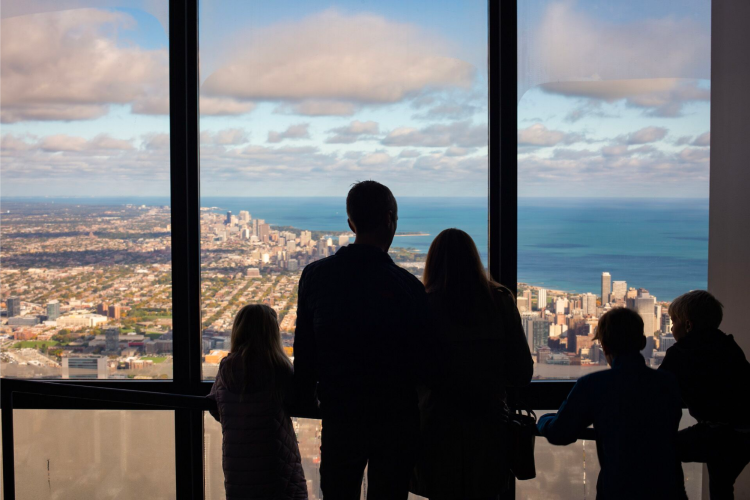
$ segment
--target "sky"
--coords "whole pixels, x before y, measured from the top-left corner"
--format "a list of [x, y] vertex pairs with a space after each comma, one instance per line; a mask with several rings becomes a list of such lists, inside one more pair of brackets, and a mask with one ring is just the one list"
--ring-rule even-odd
[[[342, 196], [354, 181], [372, 178], [388, 184], [397, 196], [487, 196], [487, 12], [485, 1], [318, 1], [250, 2], [243, 0], [202, 1], [200, 14], [201, 114], [201, 191], [203, 196]], [[519, 195], [549, 197], [707, 197], [710, 141], [710, 2], [706, 0], [620, 1], [528, 0], [519, 4]], [[168, 46], [166, 0], [3, 0], [0, 63], [0, 196], [169, 196]]]

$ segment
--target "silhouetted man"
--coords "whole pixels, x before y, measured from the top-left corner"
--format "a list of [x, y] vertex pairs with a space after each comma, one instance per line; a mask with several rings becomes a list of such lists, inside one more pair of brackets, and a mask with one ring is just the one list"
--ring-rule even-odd
[[419, 416], [414, 380], [414, 375], [423, 324], [425, 292], [421, 282], [407, 271], [395, 265], [387, 253], [395, 235], [398, 217], [396, 201], [388, 187], [373, 181], [363, 181], [352, 186], [346, 201], [349, 226], [356, 235], [355, 243], [341, 248], [332, 256], [306, 266], [300, 280], [297, 324], [294, 343], [296, 392], [298, 401], [312, 400], [317, 393], [322, 418], [321, 487], [326, 500], [359, 500], [364, 467], [368, 465], [368, 499], [407, 499], [410, 474], [413, 467]]

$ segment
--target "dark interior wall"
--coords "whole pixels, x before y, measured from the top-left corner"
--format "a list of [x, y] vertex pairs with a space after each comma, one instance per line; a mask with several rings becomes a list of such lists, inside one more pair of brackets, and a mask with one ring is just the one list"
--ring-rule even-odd
[[[708, 287], [725, 305], [723, 330], [734, 335], [746, 354], [750, 356], [750, 317], [747, 312], [750, 298], [750, 0], [712, 0], [711, 134], [710, 219]], [[735, 498], [750, 498], [750, 466], [736, 483]], [[747, 397], [745, 392], [738, 394], [738, 398]]]

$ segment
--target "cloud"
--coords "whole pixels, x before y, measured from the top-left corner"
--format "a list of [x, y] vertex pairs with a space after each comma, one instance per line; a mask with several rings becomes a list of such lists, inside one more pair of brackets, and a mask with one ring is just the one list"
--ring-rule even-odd
[[306, 116], [351, 116], [360, 108], [353, 103], [330, 100], [304, 100], [303, 102], [294, 104], [288, 104], [280, 106], [276, 109], [276, 113], [289, 114], [296, 114]]
[[461, 157], [466, 156], [476, 151], [476, 148], [465, 148], [452, 146], [446, 149], [445, 155], [449, 157]]
[[[653, 79], [677, 78], [710, 79], [710, 29], [707, 23], [700, 23], [688, 17], [641, 18], [633, 21], [611, 22], [600, 17], [593, 17], [570, 1], [552, 1], [544, 10], [541, 20], [526, 38], [528, 44], [523, 48], [525, 59], [536, 61], [534, 67], [522, 73], [521, 92], [540, 83], [551, 82], [572, 83], [582, 80], [626, 81], [631, 80], [643, 82]], [[710, 7], [705, 7], [702, 12], [710, 16]]]
[[371, 138], [379, 133], [379, 126], [377, 122], [371, 121], [362, 122], [354, 119], [348, 126], [340, 127], [329, 130], [329, 132], [335, 134], [326, 140], [326, 143], [335, 144], [348, 144], [353, 143], [364, 138]]
[[651, 127], [646, 127], [627, 135], [624, 139], [624, 143], [631, 145], [645, 144], [658, 141], [667, 136], [668, 129], [661, 127], [649, 126]]
[[201, 95], [199, 103], [201, 116], [219, 116], [242, 115], [252, 112], [256, 107], [256, 103], [229, 98], [211, 97], [205, 95]]
[[309, 130], [309, 123], [299, 123], [301, 124], [290, 125], [284, 132], [269, 131], [267, 142], [272, 143], [277, 143], [287, 139], [305, 139], [310, 138]]
[[257, 101], [287, 101], [293, 104], [285, 110], [307, 115], [339, 115], [352, 114], [357, 105], [395, 103], [403, 100], [424, 89], [447, 88], [468, 88], [472, 85], [476, 70], [471, 64], [451, 56], [451, 48], [443, 41], [414, 25], [395, 22], [373, 14], [346, 15], [335, 10], [328, 10], [299, 21], [279, 23], [248, 34], [248, 39], [237, 45], [242, 49], [228, 49], [227, 62], [207, 78], [202, 87], [206, 95]]
[[[118, 34], [136, 28], [135, 20], [125, 13], [91, 9], [76, 9], [64, 11], [3, 19], [0, 64], [2, 79], [0, 121], [10, 123], [28, 120], [81, 120], [97, 118], [106, 114], [111, 104], [130, 104], [135, 112], [154, 107], [154, 95], [165, 95], [168, 91], [168, 53], [166, 49], [146, 50], [131, 44], [118, 42]], [[162, 103], [160, 113], [168, 110]]]
[[[146, 134], [143, 139], [143, 145], [146, 150], [157, 151], [169, 151], [170, 147], [170, 138], [169, 134], [159, 133], [154, 134]], [[204, 137], [202, 132], [201, 137], [201, 143]]]
[[560, 144], [572, 144], [585, 140], [584, 135], [577, 133], [568, 133], [556, 130], [547, 129], [542, 123], [537, 123], [524, 129], [518, 130], [518, 146], [548, 147]]
[[421, 154], [419, 151], [411, 149], [405, 149], [400, 152], [399, 157], [402, 158], [416, 158], [420, 156]]
[[478, 106], [468, 104], [444, 103], [429, 109], [423, 113], [415, 114], [412, 118], [426, 120], [441, 120], [445, 119], [454, 120], [460, 120], [470, 118], [479, 110]]
[[681, 150], [679, 154], [680, 159], [686, 162], [701, 162], [706, 161], [710, 159], [710, 150], [703, 148], [686, 148]]
[[208, 131], [202, 131], [200, 137], [200, 141], [202, 145], [240, 145], [248, 142], [249, 136], [245, 130], [240, 128], [231, 128], [229, 129], [223, 129], [216, 132]]
[[486, 146], [488, 141], [487, 134], [487, 125], [474, 125], [467, 120], [446, 125], [436, 124], [420, 129], [408, 127], [401, 127], [393, 130], [380, 142], [384, 145], [389, 146], [434, 147], [447, 147], [451, 146], [468, 147], [479, 147]]
[[708, 131], [698, 136], [691, 144], [695, 146], [710, 146], [710, 131]]
[[380, 165], [385, 164], [391, 161], [391, 156], [384, 152], [376, 152], [364, 156], [359, 160], [359, 164], [368, 166], [375, 165]]
[[[648, 116], [671, 118], [682, 116], [684, 105], [691, 102], [710, 101], [710, 90], [702, 87], [694, 80], [682, 80], [669, 78], [638, 80], [604, 81], [557, 82], [540, 85], [543, 91], [571, 97], [586, 98], [590, 100], [582, 107], [572, 111], [567, 117], [568, 121], [575, 121], [601, 106], [596, 101], [614, 102], [624, 100], [627, 106], [643, 109]], [[599, 111], [599, 116], [609, 116]], [[597, 115], [597, 111], [592, 114]]]
[[118, 151], [134, 150], [133, 144], [129, 141], [116, 139], [104, 134], [98, 135], [91, 140], [87, 140], [81, 137], [71, 136], [64, 134], [58, 134], [43, 138], [38, 145], [40, 149], [46, 152], [69, 152]]

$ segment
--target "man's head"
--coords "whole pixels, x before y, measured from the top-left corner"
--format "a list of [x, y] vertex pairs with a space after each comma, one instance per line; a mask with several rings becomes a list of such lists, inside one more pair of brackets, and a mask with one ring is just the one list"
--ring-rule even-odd
[[678, 297], [669, 305], [668, 312], [673, 324], [672, 329], [675, 340], [679, 341], [692, 331], [714, 329], [719, 328], [723, 318], [723, 305], [709, 292], [702, 290], [694, 290]]
[[356, 235], [358, 243], [370, 244], [382, 247], [387, 250], [391, 243], [395, 234], [398, 218], [396, 201], [389, 188], [373, 180], [366, 180], [354, 184], [348, 193], [346, 204], [349, 226]]
[[600, 342], [608, 360], [619, 355], [630, 354], [638, 352], [645, 348], [646, 340], [644, 333], [644, 323], [642, 319], [635, 311], [624, 308], [615, 308], [604, 314], [599, 320], [594, 338]]

